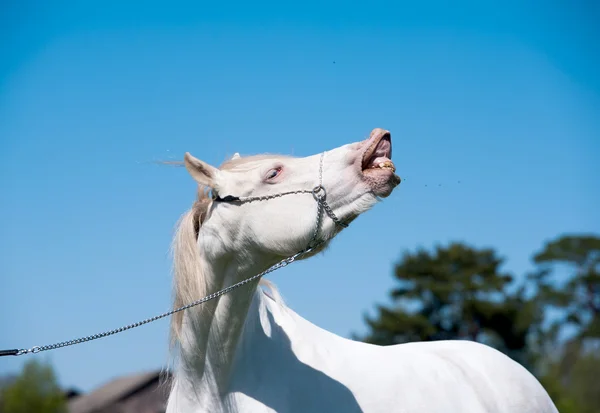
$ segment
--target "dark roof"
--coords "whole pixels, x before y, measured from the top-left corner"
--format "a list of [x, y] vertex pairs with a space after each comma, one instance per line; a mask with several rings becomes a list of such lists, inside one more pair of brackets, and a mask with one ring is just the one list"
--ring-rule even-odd
[[153, 371], [144, 373], [121, 377], [108, 382], [90, 393], [79, 396], [68, 401], [69, 413], [89, 413], [102, 408], [118, 401], [126, 397], [126, 396], [147, 385], [151, 382], [159, 379], [161, 375], [161, 371]]
[[81, 395], [82, 393], [81, 391], [75, 388], [69, 388], [63, 392], [65, 397], [69, 400], [70, 399], [74, 398]]

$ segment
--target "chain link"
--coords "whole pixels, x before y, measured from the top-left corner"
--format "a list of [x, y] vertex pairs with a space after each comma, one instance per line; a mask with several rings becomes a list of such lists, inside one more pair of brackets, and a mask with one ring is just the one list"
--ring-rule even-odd
[[337, 226], [348, 227], [334, 213], [326, 201], [326, 192], [323, 186], [323, 168], [324, 152], [320, 157], [319, 178], [319, 185], [311, 190], [303, 190], [284, 192], [272, 195], [238, 198], [242, 202], [263, 201], [287, 195], [308, 193], [312, 194], [317, 204], [317, 217], [314, 232], [307, 248], [293, 255], [278, 262], [264, 271], [204, 297], [188, 304], [152, 317], [115, 329], [92, 335], [48, 345], [32, 347], [28, 349], [0, 350], [0, 356], [33, 354], [41, 352], [70, 346], [102, 338], [116, 334], [153, 322], [212, 300], [281, 268], [285, 267], [300, 257], [309, 253], [324, 244], [327, 240], [318, 241], [319, 230], [322, 224], [323, 210], [327, 213]]

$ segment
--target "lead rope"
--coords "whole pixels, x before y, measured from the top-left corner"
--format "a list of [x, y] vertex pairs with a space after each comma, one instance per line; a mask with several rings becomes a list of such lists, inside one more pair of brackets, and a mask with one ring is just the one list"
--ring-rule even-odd
[[115, 329], [92, 335], [48, 345], [31, 347], [31, 348], [0, 350], [0, 356], [17, 356], [62, 348], [102, 338], [123, 332], [155, 321], [215, 299], [229, 292], [290, 264], [300, 257], [313, 251], [323, 244], [328, 240], [318, 241], [318, 236], [322, 221], [324, 210], [335, 224], [344, 228], [348, 227], [334, 213], [326, 201], [326, 192], [322, 182], [324, 152], [320, 156], [319, 179], [319, 185], [309, 191], [307, 190], [293, 191], [272, 195], [242, 198], [231, 196], [221, 198], [217, 197], [214, 201], [223, 202], [249, 202], [259, 200], [265, 200], [291, 194], [311, 193], [317, 204], [317, 217], [314, 232], [307, 248], [293, 255], [278, 262], [264, 271], [204, 297], [188, 304], [161, 314]]

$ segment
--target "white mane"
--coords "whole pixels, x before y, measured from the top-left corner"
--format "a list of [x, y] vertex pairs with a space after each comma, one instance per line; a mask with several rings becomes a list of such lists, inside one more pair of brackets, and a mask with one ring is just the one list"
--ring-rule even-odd
[[[177, 308], [204, 297], [213, 292], [209, 288], [209, 281], [203, 275], [203, 270], [200, 259], [202, 252], [198, 247], [197, 240], [198, 234], [208, 211], [212, 204], [210, 189], [198, 184], [197, 198], [191, 208], [182, 215], [177, 224], [171, 247], [171, 252], [173, 263], [173, 308]], [[285, 159], [285, 156], [264, 154], [240, 158], [229, 159], [220, 166], [220, 170], [245, 171], [255, 168], [259, 162], [268, 159]], [[171, 319], [171, 341], [174, 345], [179, 339], [184, 312], [178, 312]], [[262, 277], [259, 285], [268, 289], [270, 298], [282, 304], [284, 300], [273, 282]], [[172, 164], [179, 165], [183, 163], [176, 162]], [[202, 312], [202, 304], [198, 309]]]

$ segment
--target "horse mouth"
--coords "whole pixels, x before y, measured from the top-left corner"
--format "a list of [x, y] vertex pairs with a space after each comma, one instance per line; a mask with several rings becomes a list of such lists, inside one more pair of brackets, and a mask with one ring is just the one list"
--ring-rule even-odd
[[367, 141], [367, 147], [362, 158], [362, 173], [371, 173], [380, 170], [388, 170], [394, 173], [396, 169], [391, 159], [392, 155], [392, 149], [391, 134], [387, 131], [379, 129], [375, 129]]
[[390, 132], [376, 127], [371, 133], [370, 136], [364, 143], [366, 147], [362, 155], [361, 170], [363, 176], [377, 195], [386, 196], [390, 194], [394, 187], [400, 183], [400, 178], [395, 174], [396, 168], [392, 160], [392, 142]]

